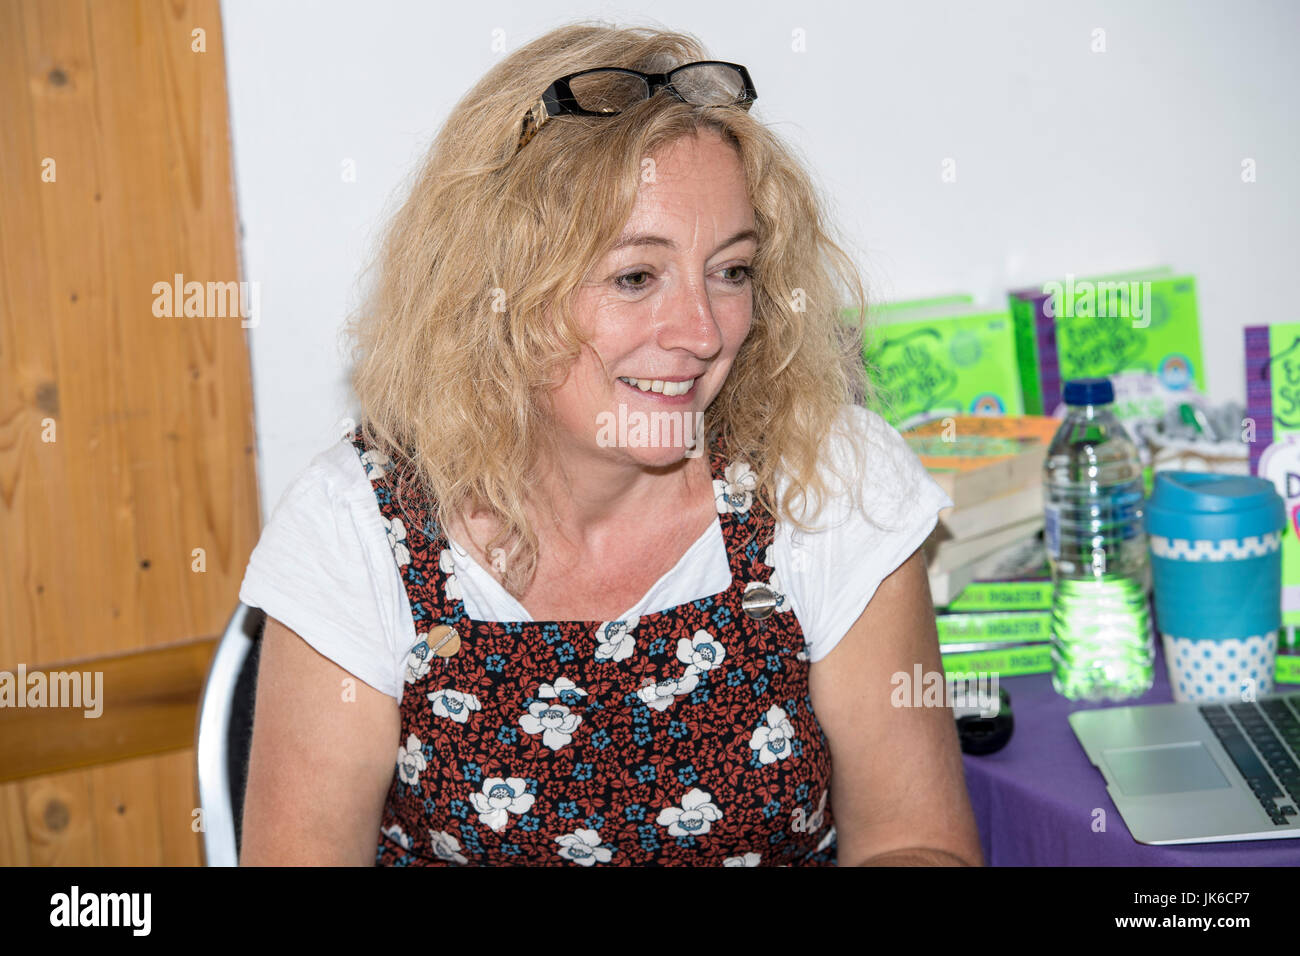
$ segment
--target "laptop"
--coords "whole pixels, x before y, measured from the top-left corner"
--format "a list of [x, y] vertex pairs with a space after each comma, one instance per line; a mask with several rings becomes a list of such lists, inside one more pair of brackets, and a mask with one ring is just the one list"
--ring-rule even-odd
[[1110, 795], [1132, 835], [1140, 843], [1155, 845], [1300, 838], [1300, 693], [1266, 696], [1251, 702], [1157, 704], [1078, 711], [1069, 715], [1069, 722], [1088, 757], [1104, 777]]

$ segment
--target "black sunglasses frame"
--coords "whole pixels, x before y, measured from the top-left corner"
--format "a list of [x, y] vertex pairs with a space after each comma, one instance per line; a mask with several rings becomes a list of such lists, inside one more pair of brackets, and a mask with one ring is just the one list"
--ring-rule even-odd
[[724, 61], [708, 60], [683, 64], [665, 73], [646, 73], [628, 68], [614, 67], [595, 68], [579, 71], [556, 80], [549, 86], [539, 99], [524, 115], [515, 154], [522, 149], [550, 118], [565, 115], [588, 116], [612, 116], [621, 111], [589, 111], [579, 106], [571, 90], [570, 81], [592, 73], [617, 72], [639, 77], [647, 83], [647, 100], [663, 88], [681, 101], [688, 102], [672, 84], [672, 77], [684, 69], [705, 65], [725, 66], [736, 70], [743, 84], [743, 91], [733, 103], [717, 105], [736, 106], [747, 111], [758, 96], [746, 68], [742, 65]]

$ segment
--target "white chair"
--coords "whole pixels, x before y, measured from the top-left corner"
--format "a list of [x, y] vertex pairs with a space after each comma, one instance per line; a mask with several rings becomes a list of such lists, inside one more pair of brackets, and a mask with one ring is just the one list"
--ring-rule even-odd
[[198, 791], [202, 811], [205, 866], [234, 866], [238, 865], [240, 829], [248, 758], [251, 743], [258, 654], [265, 612], [239, 602], [216, 649], [206, 678], [200, 707], [196, 747]]

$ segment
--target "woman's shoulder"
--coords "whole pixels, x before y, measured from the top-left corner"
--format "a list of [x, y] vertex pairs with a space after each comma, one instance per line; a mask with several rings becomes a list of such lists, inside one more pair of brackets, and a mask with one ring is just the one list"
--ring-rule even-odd
[[[811, 500], [799, 520], [825, 526], [855, 519], [888, 524], [901, 515], [914, 514], [919, 505], [926, 509], [942, 501], [951, 504], [899, 431], [878, 412], [865, 406], [847, 403], [842, 405], [823, 443], [818, 462], [818, 472], [826, 491], [820, 517], [810, 515]], [[777, 492], [784, 492], [790, 480], [778, 471]]]
[[919, 462], [900, 432], [877, 411], [861, 405], [845, 404], [841, 408], [830, 433], [827, 454], [840, 461], [848, 441], [855, 441], [869, 455], [873, 454], [883, 457], [882, 465], [889, 465], [895, 470], [911, 471], [913, 463], [919, 466]]
[[287, 484], [249, 559], [240, 588], [240, 600], [282, 621], [316, 649], [375, 688], [396, 697], [398, 690], [394, 661], [401, 641], [403, 592], [392, 570], [392, 558], [372, 486], [356, 448], [344, 438], [317, 452]]
[[357, 446], [355, 432], [332, 443], [313, 457], [308, 466], [317, 468], [319, 479], [333, 484], [336, 488], [355, 490], [360, 487], [368, 487], [373, 479], [383, 476], [381, 472], [392, 465], [384, 454], [364, 444]]
[[[863, 406], [844, 406], [818, 465], [829, 472], [835, 466], [841, 473], [827, 478], [830, 490], [819, 514], [802, 520], [809, 532], [779, 522], [771, 560], [806, 632], [810, 660], [816, 662], [828, 654], [857, 619], [881, 583], [925, 541], [937, 523], [939, 511], [952, 504], [899, 433], [881, 415]], [[862, 454], [856, 458], [850, 452], [850, 443]], [[849, 487], [835, 487], [838, 481], [847, 482]]]

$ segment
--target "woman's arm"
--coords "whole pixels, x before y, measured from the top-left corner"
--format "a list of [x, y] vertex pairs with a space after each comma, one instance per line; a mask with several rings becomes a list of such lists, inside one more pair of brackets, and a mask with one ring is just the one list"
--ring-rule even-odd
[[396, 769], [400, 730], [399, 703], [325, 658], [288, 627], [268, 615], [263, 635], [258, 670], [254, 723], [242, 824], [240, 865], [374, 865], [383, 805]]
[[839, 865], [983, 865], [978, 834], [965, 785], [961, 754], [953, 713], [949, 707], [894, 707], [890, 701], [896, 686], [890, 678], [902, 671], [911, 682], [918, 662], [924, 675], [942, 671], [933, 610], [923, 554], [919, 550], [883, 581], [855, 624], [826, 656], [810, 666], [809, 684], [814, 711], [828, 738], [832, 757], [831, 808], [836, 829]]

